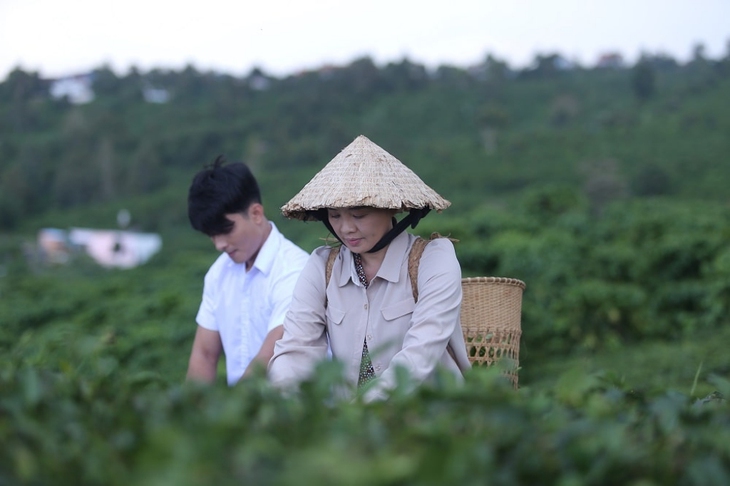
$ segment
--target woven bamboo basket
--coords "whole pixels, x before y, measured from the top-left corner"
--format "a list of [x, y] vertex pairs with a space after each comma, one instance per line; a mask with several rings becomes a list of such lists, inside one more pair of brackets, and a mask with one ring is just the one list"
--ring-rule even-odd
[[470, 362], [475, 366], [489, 366], [501, 360], [509, 360], [502, 363], [504, 372], [517, 389], [518, 383], [519, 353], [521, 330], [521, 311], [522, 299], [525, 283], [518, 279], [499, 277], [475, 277], [462, 279], [463, 296], [461, 310], [461, 324]]

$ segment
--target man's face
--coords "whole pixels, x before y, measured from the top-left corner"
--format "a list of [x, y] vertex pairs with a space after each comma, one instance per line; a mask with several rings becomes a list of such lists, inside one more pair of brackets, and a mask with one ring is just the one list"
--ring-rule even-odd
[[217, 250], [226, 253], [237, 264], [245, 263], [247, 269], [250, 269], [259, 251], [265, 240], [265, 234], [262, 228], [259, 211], [254, 207], [258, 204], [252, 204], [246, 212], [226, 214], [225, 217], [234, 224], [228, 233], [212, 236], [211, 238]]

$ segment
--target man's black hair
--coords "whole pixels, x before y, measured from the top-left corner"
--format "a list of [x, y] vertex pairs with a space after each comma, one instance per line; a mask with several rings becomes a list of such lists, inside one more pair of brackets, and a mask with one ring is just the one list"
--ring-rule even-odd
[[193, 228], [209, 236], [226, 234], [232, 229], [233, 223], [224, 216], [227, 214], [246, 212], [252, 203], [261, 203], [260, 189], [257, 182], [250, 170], [243, 162], [226, 163], [225, 156], [219, 155], [214, 161], [195, 175], [191, 184], [188, 195], [188, 214], [190, 222]]

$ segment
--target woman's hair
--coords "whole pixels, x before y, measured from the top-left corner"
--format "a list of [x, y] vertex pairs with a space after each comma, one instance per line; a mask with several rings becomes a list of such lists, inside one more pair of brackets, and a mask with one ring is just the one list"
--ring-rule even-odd
[[241, 213], [246, 212], [252, 203], [261, 203], [260, 190], [257, 181], [247, 166], [240, 162], [226, 164], [224, 156], [220, 155], [213, 162], [195, 175], [189, 189], [188, 198], [188, 217], [193, 228], [209, 236], [229, 233], [234, 223], [226, 218], [226, 214]]

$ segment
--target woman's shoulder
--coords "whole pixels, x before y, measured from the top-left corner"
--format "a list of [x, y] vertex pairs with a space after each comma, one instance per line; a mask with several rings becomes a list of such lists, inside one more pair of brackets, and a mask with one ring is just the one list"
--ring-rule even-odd
[[334, 256], [338, 256], [341, 252], [339, 247], [321, 246], [314, 249], [310, 255], [310, 256], [306, 266], [310, 267], [314, 266], [318, 268], [324, 268], [328, 260], [333, 252], [335, 252]]
[[423, 251], [424, 254], [443, 253], [443, 252], [455, 254], [455, 247], [453, 241], [449, 237], [443, 236], [433, 236], [430, 238], [424, 238], [426, 244], [425, 245]]
[[324, 259], [326, 260], [328, 258], [332, 251], [339, 253], [340, 247], [334, 247], [325, 245], [316, 248], [311, 252], [311, 257], [315, 258]]
[[460, 265], [457, 258], [454, 244], [448, 237], [437, 237], [427, 241], [422, 253], [419, 266], [426, 272], [430, 269], [437, 272], [442, 271], [460, 271]]

